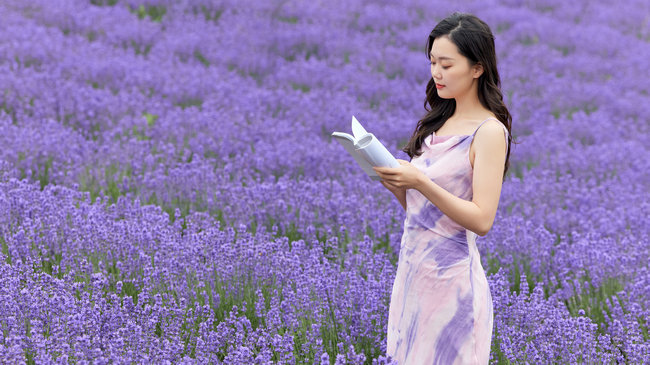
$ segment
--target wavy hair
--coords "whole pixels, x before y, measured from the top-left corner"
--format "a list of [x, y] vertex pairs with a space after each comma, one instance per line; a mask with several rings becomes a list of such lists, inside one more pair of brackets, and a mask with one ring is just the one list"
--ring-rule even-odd
[[[483, 73], [478, 79], [478, 97], [482, 105], [489, 110], [504, 124], [508, 131], [508, 147], [503, 176], [504, 180], [509, 167], [510, 146], [512, 141], [511, 130], [512, 117], [503, 101], [503, 97], [500, 87], [500, 79], [497, 68], [494, 37], [488, 25], [477, 17], [471, 14], [459, 12], [455, 12], [438, 23], [430, 33], [426, 45], [426, 57], [430, 60], [430, 52], [435, 39], [442, 36], [446, 36], [458, 47], [459, 53], [468, 59], [471, 67], [479, 63], [483, 66]], [[411, 158], [422, 154], [421, 147], [425, 138], [439, 129], [454, 112], [456, 107], [455, 99], [445, 99], [438, 96], [433, 77], [428, 82], [426, 89], [426, 97], [424, 103], [424, 107], [427, 112], [423, 118], [418, 121], [416, 128], [403, 150]]]

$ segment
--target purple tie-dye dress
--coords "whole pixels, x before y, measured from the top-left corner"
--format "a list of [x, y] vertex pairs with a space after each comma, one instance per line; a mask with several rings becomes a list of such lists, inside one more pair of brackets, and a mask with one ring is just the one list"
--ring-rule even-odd
[[[477, 235], [451, 220], [416, 189], [408, 189], [406, 193], [407, 207], [398, 265], [390, 303], [387, 334], [387, 354], [401, 365], [429, 364], [488, 364], [493, 323], [493, 311], [491, 295], [476, 245]], [[476, 131], [472, 135], [428, 136], [422, 144], [423, 154], [412, 159], [411, 163], [422, 171], [436, 183], [451, 193], [465, 200], [471, 200], [473, 195], [472, 184], [473, 170], [469, 160], [469, 150]], [[487, 118], [475, 130], [488, 120], [493, 118]]]

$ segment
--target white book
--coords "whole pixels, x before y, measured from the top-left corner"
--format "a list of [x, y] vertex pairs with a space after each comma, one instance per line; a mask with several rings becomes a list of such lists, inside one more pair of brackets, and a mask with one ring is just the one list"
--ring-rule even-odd
[[400, 167], [399, 163], [395, 158], [385, 147], [372, 133], [368, 133], [365, 129], [353, 115], [351, 125], [353, 136], [347, 133], [337, 132], [333, 132], [332, 135], [346, 150], [355, 160], [367, 175], [373, 180], [382, 180], [371, 167]]

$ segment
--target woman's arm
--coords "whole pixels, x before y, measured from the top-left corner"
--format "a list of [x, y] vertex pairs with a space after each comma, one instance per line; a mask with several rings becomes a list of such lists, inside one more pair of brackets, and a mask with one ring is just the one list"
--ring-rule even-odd
[[446, 215], [465, 228], [483, 237], [491, 229], [496, 214], [501, 190], [504, 164], [506, 155], [506, 142], [503, 129], [496, 121], [487, 123], [477, 131], [473, 141], [475, 152], [473, 179], [473, 200], [469, 201], [460, 198], [452, 194], [434, 182], [407, 161], [399, 160], [401, 166], [397, 168], [374, 168], [384, 181], [394, 187], [413, 188], [419, 191]]
[[393, 186], [389, 184], [382, 180], [381, 182], [387, 189], [393, 193], [403, 208], [405, 211], [406, 209], [406, 189]]

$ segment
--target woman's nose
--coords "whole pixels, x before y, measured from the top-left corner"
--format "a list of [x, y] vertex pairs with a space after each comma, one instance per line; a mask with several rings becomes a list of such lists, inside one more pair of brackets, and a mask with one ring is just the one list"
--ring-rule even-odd
[[431, 71], [432, 77], [436, 79], [440, 79], [440, 73], [437, 65], [433, 66], [432, 65]]

